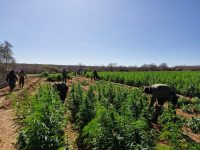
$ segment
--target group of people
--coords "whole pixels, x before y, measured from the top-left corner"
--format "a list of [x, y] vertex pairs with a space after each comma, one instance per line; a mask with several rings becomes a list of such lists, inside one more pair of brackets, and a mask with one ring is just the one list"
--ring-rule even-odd
[[[148, 108], [149, 111], [154, 105], [155, 113], [152, 119], [151, 118], [151, 122], [157, 123], [158, 119], [159, 114], [160, 116], [161, 110], [161, 109], [166, 101], [170, 102], [173, 104], [173, 108], [175, 109], [177, 105], [178, 99], [179, 97], [173, 89], [167, 85], [163, 84], [154, 84], [154, 85], [146, 87], [144, 87], [144, 92], [147, 94], [152, 94], [151, 99]], [[14, 70], [10, 71], [10, 72], [7, 76], [6, 80], [9, 84], [10, 88], [10, 92], [12, 92], [14, 89], [18, 80], [18, 78], [19, 76], [19, 82], [20, 88], [22, 88], [23, 89], [25, 81], [25, 77], [26, 78], [28, 79], [25, 73], [22, 68], [21, 73], [19, 73], [17, 78], [17, 76]], [[68, 73], [64, 68], [62, 74], [63, 79], [63, 83], [55, 84], [55, 86], [59, 92], [61, 100], [64, 101], [65, 101], [66, 96], [68, 89], [66, 82], [68, 77]], [[100, 78], [96, 70], [94, 70], [92, 74], [92, 75], [91, 79], [95, 81], [100, 79]]]
[[[100, 80], [100, 78], [96, 70], [95, 69], [92, 73], [91, 80], [97, 81], [95, 80]], [[62, 80], [65, 84], [66, 83], [68, 76], [68, 72], [64, 69], [63, 68], [62, 76]], [[85, 76], [86, 72], [85, 70], [84, 72], [84, 76]], [[78, 72], [79, 72], [79, 71], [78, 70]]]
[[25, 82], [25, 78], [28, 79], [26, 74], [25, 73], [23, 69], [22, 69], [18, 75], [18, 78], [14, 70], [11, 70], [8, 75], [7, 74], [6, 80], [8, 83], [10, 88], [10, 92], [12, 92], [16, 86], [16, 83], [19, 79], [19, 84], [21, 89], [23, 89]]

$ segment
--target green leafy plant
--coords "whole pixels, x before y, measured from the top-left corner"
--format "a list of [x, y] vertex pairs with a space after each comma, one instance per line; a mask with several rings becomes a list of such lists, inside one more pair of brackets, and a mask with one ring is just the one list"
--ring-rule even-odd
[[192, 118], [192, 119], [188, 121], [188, 125], [192, 130], [194, 133], [200, 133], [200, 118]]
[[[153, 71], [149, 71], [147, 72], [99, 72], [99, 75], [102, 81], [103, 80], [110, 81], [123, 84], [131, 85], [139, 87], [144, 86], [146, 86], [158, 83], [168, 84], [170, 87], [174, 88], [177, 92], [177, 93], [188, 96], [195, 96], [200, 97], [200, 88], [199, 84], [200, 80], [199, 75], [200, 77], [200, 72], [186, 71], [180, 71], [182, 72], [176, 71], [161, 71], [157, 72]], [[86, 77], [91, 77], [91, 72], [86, 73]]]
[[46, 71], [44, 72], [43, 72], [39, 75], [42, 77], [47, 77], [49, 74], [50, 73]]
[[53, 82], [58, 81], [62, 81], [62, 75], [60, 74], [48, 74], [47, 79], [47, 81]]
[[58, 149], [64, 146], [65, 146], [64, 128], [66, 124], [66, 120], [64, 116], [65, 109], [56, 91], [50, 86], [44, 86], [40, 87], [36, 95], [36, 96], [27, 99], [26, 95], [23, 100], [28, 102], [23, 102], [22, 107], [18, 108], [19, 110], [20, 108], [19, 115], [23, 115], [23, 119], [21, 120], [22, 124], [22, 129], [21, 129], [17, 144], [18, 149], [23, 150], [37, 149], [38, 150], [53, 150]]
[[[147, 117], [147, 113], [146, 109], [147, 103], [145, 96], [141, 96], [142, 92], [137, 89], [132, 90], [127, 88], [124, 88], [119, 85], [114, 84], [107, 82], [98, 82], [97, 85], [90, 87], [88, 91], [82, 91], [80, 85], [73, 86], [70, 96], [70, 107], [73, 113], [75, 113], [75, 123], [80, 130], [80, 141], [82, 141], [84, 145], [87, 145], [87, 149], [139, 149], [137, 148], [145, 149], [149, 149], [155, 146], [155, 132], [149, 127], [149, 123]], [[94, 90], [99, 91], [95, 94]]]

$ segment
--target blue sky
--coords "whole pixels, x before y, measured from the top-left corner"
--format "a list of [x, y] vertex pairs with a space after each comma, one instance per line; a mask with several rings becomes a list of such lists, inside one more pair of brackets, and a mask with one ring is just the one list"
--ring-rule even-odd
[[33, 63], [56, 64], [75, 64], [82, 63], [88, 65], [108, 65], [110, 62], [128, 66], [131, 65], [139, 65], [153, 63], [158, 64], [165, 62], [171, 66], [178, 65], [200, 65], [200, 0], [0, 0], [0, 42], [7, 40], [11, 42], [14, 46], [13, 50], [18, 63]]

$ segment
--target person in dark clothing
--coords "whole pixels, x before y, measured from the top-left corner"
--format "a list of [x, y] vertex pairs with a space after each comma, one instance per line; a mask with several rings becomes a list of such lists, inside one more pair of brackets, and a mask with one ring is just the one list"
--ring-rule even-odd
[[86, 70], [85, 70], [83, 75], [86, 76], [87, 72]]
[[6, 78], [6, 80], [9, 84], [10, 88], [10, 92], [12, 92], [14, 89], [16, 85], [16, 81], [18, 81], [18, 79], [16, 75], [14, 70], [13, 70], [11, 71], [10, 71]]
[[20, 73], [18, 75], [20, 79], [19, 84], [20, 84], [20, 88], [22, 88], [23, 89], [25, 81], [25, 76], [27, 80], [28, 79], [25, 73], [24, 72], [23, 68]]
[[94, 81], [101, 79], [100, 78], [96, 70], [94, 70], [92, 74], [91, 80], [92, 79], [93, 80], [94, 78]]
[[172, 103], [173, 105], [173, 109], [175, 109], [177, 105], [178, 99], [179, 97], [174, 90], [167, 85], [163, 84], [154, 84], [154, 85], [147, 87], [144, 88], [145, 93], [150, 94], [152, 94], [152, 97], [148, 107], [148, 111], [156, 102], [155, 109], [156, 109], [154, 117], [152, 118], [152, 122], [157, 123], [158, 117], [161, 112], [161, 110], [165, 102], [168, 101]]
[[66, 70], [64, 68], [62, 74], [63, 80], [62, 80], [65, 84], [67, 80], [67, 74], [68, 74]]
[[67, 95], [68, 89], [68, 85], [67, 87], [66, 83], [59, 83], [55, 84], [55, 86], [56, 88], [59, 93], [60, 99], [61, 99], [64, 104], [65, 102], [65, 100]]

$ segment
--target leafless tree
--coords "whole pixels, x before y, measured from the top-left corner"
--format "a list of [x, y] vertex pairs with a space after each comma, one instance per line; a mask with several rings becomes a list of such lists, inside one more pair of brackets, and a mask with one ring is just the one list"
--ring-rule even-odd
[[166, 63], [163, 63], [159, 65], [159, 69], [162, 71], [168, 70], [169, 67], [168, 66]]
[[13, 56], [13, 52], [12, 50], [13, 46], [10, 42], [6, 41], [3, 42], [5, 43], [0, 43], [0, 71], [1, 69], [0, 74], [0, 79], [2, 79], [5, 75], [6, 72], [13, 66], [15, 62], [15, 58]]

